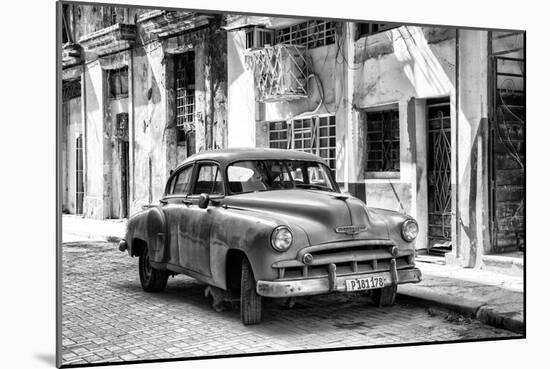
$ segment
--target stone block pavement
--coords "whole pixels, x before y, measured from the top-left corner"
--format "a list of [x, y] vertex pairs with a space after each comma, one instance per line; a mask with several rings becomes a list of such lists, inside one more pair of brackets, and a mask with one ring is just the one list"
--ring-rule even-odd
[[63, 243], [62, 332], [62, 364], [67, 365], [175, 358], [287, 351], [406, 343], [520, 337], [517, 333], [492, 327], [446, 310], [418, 304], [416, 300], [399, 295], [397, 304], [390, 308], [375, 308], [366, 293], [329, 295], [298, 299], [292, 309], [272, 301], [267, 304], [264, 323], [256, 326], [243, 326], [240, 321], [238, 309], [229, 309], [220, 313], [212, 308], [209, 300], [204, 297], [204, 285], [189, 277], [182, 276], [170, 277], [166, 291], [159, 293], [147, 293], [142, 290], [139, 281], [137, 264], [138, 260], [118, 251], [116, 243], [85, 240]]

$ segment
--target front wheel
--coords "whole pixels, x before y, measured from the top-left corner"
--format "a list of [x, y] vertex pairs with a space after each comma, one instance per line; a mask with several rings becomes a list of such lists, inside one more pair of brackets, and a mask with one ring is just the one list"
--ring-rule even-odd
[[245, 257], [242, 262], [241, 277], [240, 302], [240, 312], [242, 323], [245, 325], [259, 324], [263, 318], [263, 300], [262, 296], [258, 295], [256, 291], [256, 283], [251, 266], [247, 258]]
[[150, 262], [148, 248], [144, 247], [142, 252], [139, 257], [139, 271], [140, 281], [143, 289], [148, 292], [159, 292], [165, 289], [169, 275], [167, 271], [159, 270], [153, 268]]
[[397, 286], [398, 285], [394, 284], [383, 288], [377, 289], [372, 291], [372, 298], [375, 306], [381, 307], [386, 306], [390, 306], [394, 305], [396, 297], [397, 291]]

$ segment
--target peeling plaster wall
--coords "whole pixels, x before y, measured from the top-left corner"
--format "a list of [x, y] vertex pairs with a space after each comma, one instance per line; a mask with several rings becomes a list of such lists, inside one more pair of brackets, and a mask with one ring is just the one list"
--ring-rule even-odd
[[169, 143], [173, 141], [173, 136], [168, 134], [170, 123], [166, 116], [166, 79], [163, 61], [164, 53], [159, 44], [152, 44], [147, 47], [137, 47], [133, 53], [133, 103], [134, 107], [133, 136], [133, 151], [130, 155], [131, 176], [130, 181], [130, 215], [140, 210], [142, 205], [158, 201], [163, 193], [168, 166], [166, 162]]

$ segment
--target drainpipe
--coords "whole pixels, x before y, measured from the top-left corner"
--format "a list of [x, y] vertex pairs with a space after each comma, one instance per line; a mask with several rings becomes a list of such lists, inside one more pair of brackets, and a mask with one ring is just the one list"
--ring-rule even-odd
[[460, 238], [461, 233], [460, 214], [460, 189], [459, 182], [460, 178], [459, 171], [459, 118], [460, 105], [459, 102], [460, 96], [459, 83], [459, 72], [460, 62], [459, 58], [460, 54], [459, 41], [459, 30], [458, 27], [455, 31], [455, 58], [456, 62], [455, 71], [455, 172], [455, 179], [456, 187], [455, 192], [456, 200], [455, 204], [456, 208], [455, 209], [456, 244], [456, 259], [458, 260], [461, 255], [460, 244], [461, 246]]

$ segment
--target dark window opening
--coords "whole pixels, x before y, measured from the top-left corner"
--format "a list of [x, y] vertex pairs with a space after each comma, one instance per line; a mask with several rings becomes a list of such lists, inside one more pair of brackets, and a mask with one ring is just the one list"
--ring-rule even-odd
[[385, 23], [358, 23], [358, 38], [366, 36], [372, 35], [386, 31], [400, 26], [399, 24]]
[[399, 127], [399, 114], [397, 109], [366, 113], [366, 172], [399, 171], [400, 167], [400, 150]]
[[79, 77], [78, 79], [63, 81], [62, 88], [62, 101], [67, 101], [71, 99], [80, 97], [81, 95], [81, 82]]
[[128, 67], [126, 66], [121, 68], [108, 71], [109, 85], [110, 97], [114, 99], [119, 99], [128, 97]]

